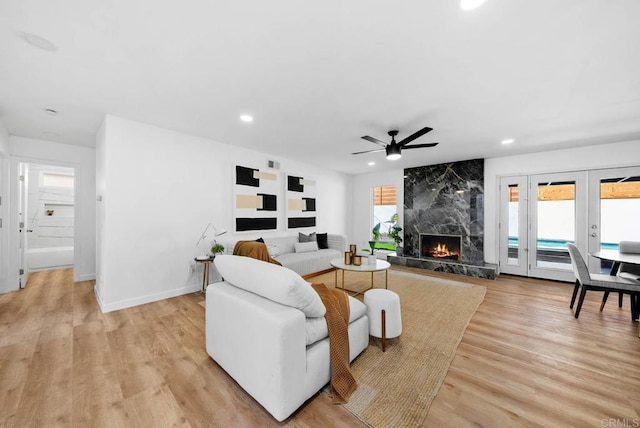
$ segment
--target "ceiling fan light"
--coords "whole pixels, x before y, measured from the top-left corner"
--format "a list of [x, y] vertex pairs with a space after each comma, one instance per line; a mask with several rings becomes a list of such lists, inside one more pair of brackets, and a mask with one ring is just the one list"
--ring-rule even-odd
[[401, 158], [401, 150], [399, 146], [395, 144], [391, 144], [386, 147], [386, 158], [389, 160], [396, 160]]

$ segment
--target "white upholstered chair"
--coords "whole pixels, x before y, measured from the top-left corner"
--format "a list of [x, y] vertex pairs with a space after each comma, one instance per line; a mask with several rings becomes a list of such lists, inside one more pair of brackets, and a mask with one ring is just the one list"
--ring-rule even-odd
[[[629, 279], [640, 281], [640, 265], [637, 265], [625, 263], [621, 263], [618, 273], [618, 276]], [[640, 242], [634, 241], [621, 241], [619, 244], [619, 251], [622, 253], [627, 253], [640, 254]]]
[[638, 299], [636, 297], [640, 292], [640, 284], [636, 281], [620, 277], [601, 274], [590, 274], [587, 266], [582, 256], [577, 248], [574, 244], [567, 243], [576, 280], [570, 307], [573, 308], [578, 290], [580, 289], [580, 295], [575, 313], [575, 318], [578, 318], [587, 291], [620, 292], [631, 295], [631, 315], [633, 320], [637, 319], [638, 308], [634, 302]]

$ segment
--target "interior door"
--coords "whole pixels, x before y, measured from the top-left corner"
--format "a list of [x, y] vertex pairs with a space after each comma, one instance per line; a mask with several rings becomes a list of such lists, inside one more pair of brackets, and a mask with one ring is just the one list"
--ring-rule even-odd
[[500, 241], [499, 248], [500, 272], [510, 274], [526, 276], [528, 272], [528, 180], [528, 176], [513, 176], [511, 177], [501, 177], [499, 186], [500, 208], [499, 236]]
[[19, 181], [18, 204], [19, 211], [18, 215], [19, 225], [19, 287], [23, 289], [26, 285], [27, 277], [27, 247], [28, 243], [27, 236], [27, 229], [28, 187], [28, 164], [24, 163], [19, 163]]
[[575, 280], [566, 243], [573, 242], [585, 255], [587, 247], [587, 171], [582, 171], [572, 172], [534, 175], [530, 176], [530, 187], [529, 220], [530, 224], [529, 243], [529, 276], [570, 282]]
[[[589, 194], [588, 249], [589, 253], [605, 249], [617, 249], [619, 242], [623, 240], [640, 241], [640, 188], [640, 167], [628, 167], [611, 169], [593, 170], [589, 172]], [[610, 268], [610, 262], [604, 262], [592, 257], [588, 257], [589, 271], [596, 273], [608, 273]]]

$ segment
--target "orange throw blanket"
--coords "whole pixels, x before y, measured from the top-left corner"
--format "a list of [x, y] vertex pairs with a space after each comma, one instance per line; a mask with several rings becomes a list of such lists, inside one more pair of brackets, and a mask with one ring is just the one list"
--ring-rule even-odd
[[233, 251], [233, 255], [244, 256], [267, 262], [281, 266], [281, 263], [274, 259], [270, 257], [265, 243], [254, 241], [238, 241], [235, 246]]
[[312, 286], [318, 294], [326, 308], [325, 319], [327, 323], [330, 347], [331, 389], [330, 396], [334, 404], [340, 404], [347, 403], [352, 393], [358, 387], [350, 369], [348, 327], [350, 311], [349, 302], [347, 294], [341, 290], [327, 287], [323, 282], [319, 284], [312, 284]]

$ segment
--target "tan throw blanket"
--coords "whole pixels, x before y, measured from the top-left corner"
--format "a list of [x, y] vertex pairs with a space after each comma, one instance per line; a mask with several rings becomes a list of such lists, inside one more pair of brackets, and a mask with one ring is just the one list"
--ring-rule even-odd
[[259, 260], [282, 266], [280, 262], [270, 257], [265, 243], [254, 241], [238, 241], [235, 245], [233, 252], [233, 255], [236, 255], [250, 257]]
[[311, 285], [318, 294], [326, 308], [325, 319], [327, 323], [330, 347], [331, 387], [330, 396], [335, 404], [342, 404], [347, 403], [351, 395], [357, 388], [357, 384], [350, 370], [348, 326], [350, 312], [348, 295], [341, 290], [327, 287], [324, 283]]

